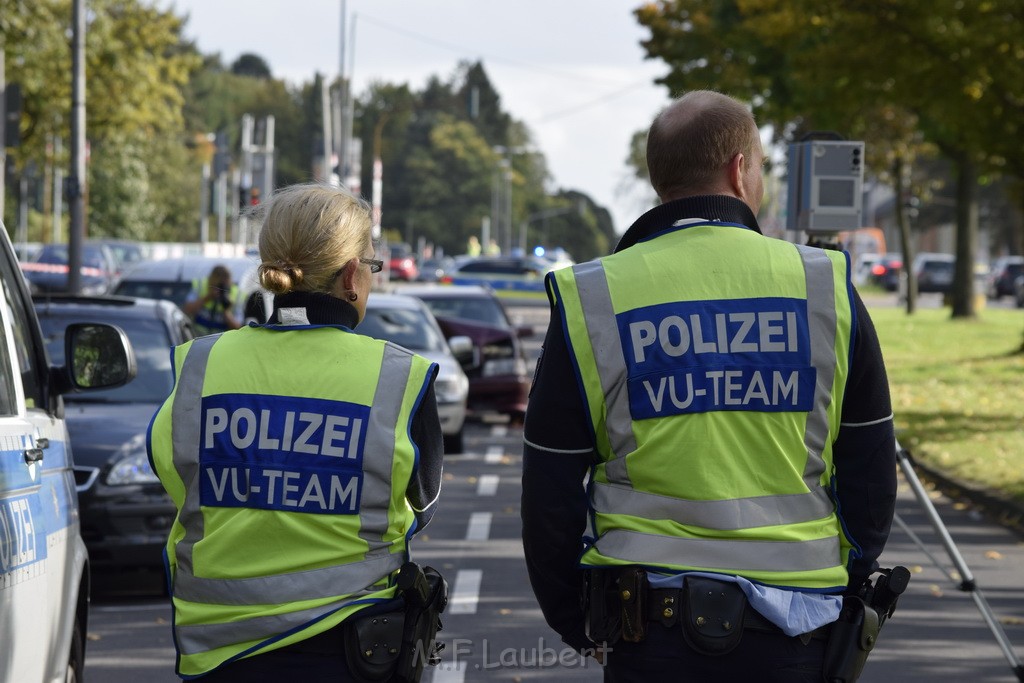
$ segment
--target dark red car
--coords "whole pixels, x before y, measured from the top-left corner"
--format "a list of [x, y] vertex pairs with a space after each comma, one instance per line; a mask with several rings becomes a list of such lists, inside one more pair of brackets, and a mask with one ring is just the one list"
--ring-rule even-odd
[[432, 311], [446, 337], [467, 336], [473, 340], [475, 352], [471, 360], [462, 365], [469, 379], [468, 412], [475, 416], [490, 413], [506, 414], [512, 422], [521, 422], [525, 412], [532, 379], [521, 339], [534, 334], [531, 326], [513, 326], [499, 298], [486, 286], [402, 286], [399, 292], [421, 298]]

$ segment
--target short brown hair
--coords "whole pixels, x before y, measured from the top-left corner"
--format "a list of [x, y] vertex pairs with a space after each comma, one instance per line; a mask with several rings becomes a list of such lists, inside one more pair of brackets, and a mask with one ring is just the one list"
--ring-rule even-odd
[[738, 153], [744, 153], [749, 159], [759, 135], [752, 113], [742, 102], [721, 93], [705, 90], [690, 92], [672, 102], [656, 117], [649, 130], [646, 149], [648, 172], [652, 186], [663, 200], [709, 193], [718, 176], [720, 169]]

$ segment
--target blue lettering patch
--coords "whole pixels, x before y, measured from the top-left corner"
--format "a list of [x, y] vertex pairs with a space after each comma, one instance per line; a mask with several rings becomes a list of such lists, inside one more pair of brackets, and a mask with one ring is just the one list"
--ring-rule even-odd
[[358, 514], [363, 477], [363, 454], [370, 408], [366, 406], [346, 402], [292, 397], [239, 394], [223, 394], [202, 398], [200, 441], [200, 503], [209, 507], [242, 507], [323, 514]]
[[47, 558], [47, 548], [44, 512], [38, 496], [33, 495], [3, 500], [0, 500], [0, 575], [5, 575]]
[[806, 412], [812, 409], [817, 370], [810, 364], [810, 341], [806, 300], [785, 298], [754, 298], [750, 299], [678, 302], [635, 309], [615, 316], [627, 367], [627, 384], [632, 418], [643, 419], [679, 414], [729, 410], [768, 412]]

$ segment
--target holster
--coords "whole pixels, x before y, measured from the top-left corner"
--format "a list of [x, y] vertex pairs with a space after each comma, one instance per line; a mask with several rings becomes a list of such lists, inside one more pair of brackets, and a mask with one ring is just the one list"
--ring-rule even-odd
[[584, 622], [586, 635], [592, 642], [613, 644], [619, 640], [622, 631], [620, 601], [614, 569], [585, 569], [583, 575], [584, 579], [581, 600], [585, 617]]
[[346, 621], [343, 631], [346, 660], [352, 674], [357, 681], [369, 683], [392, 680], [401, 652], [403, 636], [405, 628], [405, 608], [402, 599], [396, 599], [386, 604], [391, 606], [386, 612], [381, 609], [368, 608], [365, 615], [358, 614]]
[[825, 680], [829, 683], [854, 683], [861, 674], [869, 654], [876, 643], [880, 627], [880, 619], [876, 610], [865, 604], [861, 598], [854, 596], [846, 596], [838, 619], [832, 626], [831, 634], [825, 651], [823, 672]]
[[448, 585], [442, 575], [431, 567], [421, 568], [413, 562], [404, 564], [399, 574], [398, 585], [406, 606], [401, 651], [399, 655], [394, 677], [396, 683], [416, 683], [420, 680], [425, 665], [436, 666], [440, 661], [440, 652], [445, 645], [436, 640], [436, 634], [442, 627], [440, 617], [448, 603]]
[[715, 580], [706, 577], [688, 576], [684, 580], [683, 595], [684, 617], [682, 621], [683, 637], [687, 644], [696, 651], [709, 656], [717, 656], [729, 653], [738, 645], [743, 635], [744, 613], [749, 603], [739, 584]]
[[648, 587], [646, 571], [640, 567], [626, 567], [619, 570], [618, 587], [621, 613], [622, 639], [628, 642], [642, 642], [646, 636], [647, 630], [647, 605]]

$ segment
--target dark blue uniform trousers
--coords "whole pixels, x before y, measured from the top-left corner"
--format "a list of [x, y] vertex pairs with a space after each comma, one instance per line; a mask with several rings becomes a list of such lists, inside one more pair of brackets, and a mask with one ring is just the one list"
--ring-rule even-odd
[[707, 656], [694, 651], [684, 640], [679, 624], [669, 628], [658, 622], [648, 622], [648, 634], [641, 643], [617, 642], [607, 656], [604, 679], [608, 683], [818, 683], [823, 680], [822, 666], [826, 640], [812, 639], [805, 646], [800, 639], [766, 631], [745, 629], [739, 645], [727, 655]]

